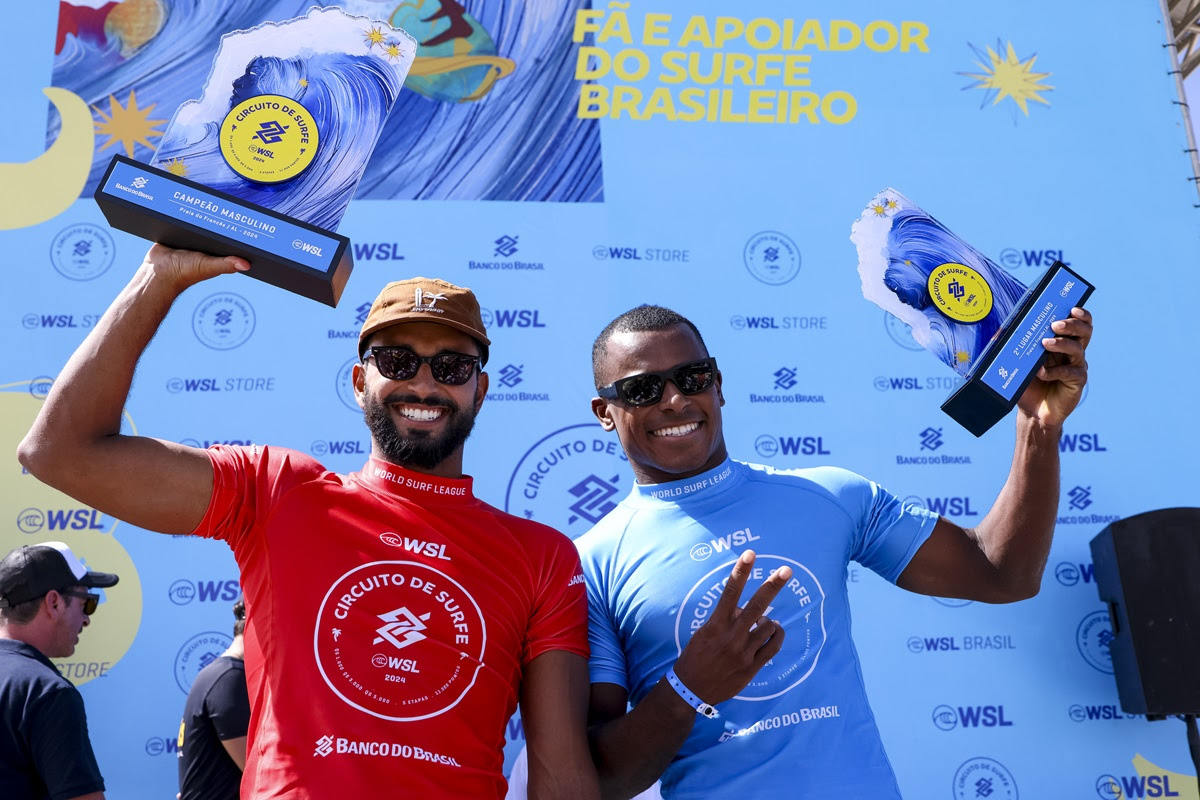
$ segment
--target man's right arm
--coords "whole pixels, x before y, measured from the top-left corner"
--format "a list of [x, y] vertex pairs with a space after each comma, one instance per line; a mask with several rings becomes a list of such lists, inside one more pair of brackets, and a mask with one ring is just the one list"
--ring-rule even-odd
[[202, 521], [213, 489], [213, 472], [204, 450], [146, 437], [121, 435], [120, 422], [138, 360], [175, 300], [188, 287], [210, 277], [249, 268], [244, 260], [215, 257], [154, 245], [138, 271], [64, 367], [52, 387], [37, 418], [18, 448], [18, 460], [39, 480], [104, 513], [149, 530], [177, 534], [189, 533]]
[[[627, 711], [627, 689], [612, 683], [592, 683], [589, 716], [589, 737], [605, 800], [626, 800], [651, 786], [669, 765], [690, 734], [698, 712], [675, 691], [664, 676], [632, 710]], [[773, 573], [742, 608], [737, 605], [753, 566], [755, 554], [747, 550], [737, 561], [710, 620], [696, 631], [673, 666], [680, 682], [703, 701], [715, 705], [735, 697], [783, 645], [784, 631], [780, 625], [762, 615], [792, 574], [787, 566]]]

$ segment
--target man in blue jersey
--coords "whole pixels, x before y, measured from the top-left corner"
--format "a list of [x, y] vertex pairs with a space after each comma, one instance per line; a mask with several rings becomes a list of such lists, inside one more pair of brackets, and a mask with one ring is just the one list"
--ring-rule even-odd
[[[722, 377], [694, 324], [668, 309], [643, 305], [617, 318], [600, 333], [592, 352], [597, 394], [591, 407], [605, 430], [616, 431], [638, 481], [627, 498], [578, 542], [589, 592], [592, 745], [606, 797], [628, 798], [661, 777], [664, 798], [756, 798], [784, 794], [790, 798], [900, 798], [899, 790], [869, 707], [852, 639], [845, 577], [848, 561], [856, 561], [903, 588], [923, 594], [999, 603], [1024, 599], [1037, 594], [1051, 542], [1059, 491], [1059, 438], [1064, 420], [1078, 404], [1087, 378], [1085, 351], [1092, 334], [1091, 314], [1078, 308], [1052, 326], [1053, 337], [1043, 341], [1051, 356], [1019, 401], [1015, 452], [1010, 474], [992, 509], [973, 530], [901, 501], [864, 477], [833, 467], [786, 471], [734, 461], [727, 454], [722, 432]], [[749, 583], [755, 594], [742, 606], [743, 590]]]

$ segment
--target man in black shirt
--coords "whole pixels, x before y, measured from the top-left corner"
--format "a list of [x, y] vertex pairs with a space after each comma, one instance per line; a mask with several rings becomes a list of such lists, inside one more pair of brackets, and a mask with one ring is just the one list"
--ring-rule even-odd
[[119, 581], [117, 575], [88, 571], [64, 542], [48, 542], [17, 548], [0, 560], [0, 786], [5, 800], [104, 800], [104, 786], [90, 742], [82, 697], [76, 688], [56, 670], [50, 659], [70, 657], [101, 598], [87, 589], [113, 586]]
[[243, 633], [245, 625], [245, 602], [240, 598], [233, 607], [235, 619], [233, 642], [224, 653], [202, 669], [193, 683], [186, 702], [178, 740], [180, 800], [237, 800], [245, 762], [246, 742], [250, 713], [244, 663]]

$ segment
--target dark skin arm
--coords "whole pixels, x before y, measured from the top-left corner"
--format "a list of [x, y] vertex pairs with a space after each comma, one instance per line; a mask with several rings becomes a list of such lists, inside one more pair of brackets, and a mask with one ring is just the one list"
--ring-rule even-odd
[[903, 588], [923, 594], [1000, 603], [1026, 599], [1038, 593], [1053, 535], [1059, 497], [1059, 444], [1063, 423], [1078, 404], [1087, 380], [1086, 350], [1093, 333], [1091, 313], [1076, 307], [1067, 319], [1054, 322], [1050, 328], [1056, 336], [1042, 340], [1050, 356], [1018, 402], [1016, 447], [1008, 478], [991, 509], [974, 529], [966, 529], [945, 518], [939, 519], [929, 539], [920, 548], [896, 583]]
[[551, 651], [539, 655], [526, 666], [522, 680], [520, 706], [527, 742], [529, 800], [552, 800], [558, 798], [575, 798], [593, 800], [600, 797], [595, 768], [589, 753], [586, 731], [588, 681], [587, 662], [582, 656], [563, 651]]
[[177, 534], [189, 533], [202, 521], [212, 490], [212, 468], [203, 450], [152, 438], [120, 434], [120, 422], [138, 360], [180, 292], [202, 280], [248, 267], [246, 261], [173, 250], [155, 244], [133, 278], [62, 369], [33, 425], [17, 449], [20, 462], [39, 480], [100, 511], [148, 530]]
[[[659, 778], [692, 730], [698, 713], [677, 694], [664, 677], [633, 710], [626, 712], [628, 696], [625, 688], [609, 683], [592, 683], [589, 720], [591, 745], [605, 800], [625, 800], [645, 790]], [[735, 697], [782, 647], [784, 635], [781, 625], [761, 616], [793, 574], [787, 566], [773, 573], [742, 608], [737, 605], [752, 570], [755, 554], [747, 550], [737, 561], [710, 620], [695, 632], [674, 665], [679, 680], [703, 701], [715, 705]]]

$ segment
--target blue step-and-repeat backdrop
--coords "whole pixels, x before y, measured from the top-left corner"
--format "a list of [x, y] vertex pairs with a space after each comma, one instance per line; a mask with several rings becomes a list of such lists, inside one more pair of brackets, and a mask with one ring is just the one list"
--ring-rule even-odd
[[[478, 291], [492, 338], [491, 389], [466, 457], [481, 497], [577, 536], [614, 506], [632, 480], [617, 443], [591, 420], [590, 341], [611, 317], [645, 301], [672, 306], [697, 322], [724, 370], [728, 445], [735, 457], [787, 468], [836, 463], [874, 478], [900, 495], [970, 526], [987, 511], [1008, 470], [1013, 441], [1011, 419], [976, 440], [938, 410], [958, 379], [862, 297], [849, 227], [878, 190], [893, 185], [1026, 284], [1057, 257], [1097, 284], [1090, 387], [1062, 438], [1062, 492], [1056, 536], [1039, 597], [1000, 607], [908, 595], [855, 565], [848, 572], [859, 652], [880, 726], [906, 796], [920, 798], [1198, 797], [1181, 723], [1130, 718], [1119, 710], [1109, 650], [1110, 622], [1095, 588], [1088, 541], [1110, 521], [1156, 508], [1197, 504], [1195, 285], [1200, 214], [1182, 102], [1162, 11], [1156, 0], [1093, 3], [789, 2], [502, 0], [345, 1], [348, 11], [396, 22], [420, 42], [412, 73], [339, 231], [352, 238], [356, 268], [335, 310], [236, 275], [188, 290], [143, 358], [125, 414], [126, 431], [194, 444], [269, 442], [309, 452], [343, 473], [361, 466], [370, 442], [348, 382], [357, 330], [383, 282], [413, 275], [440, 276]], [[174, 109], [200, 93], [221, 33], [303, 14], [308, 0], [67, 0], [13, 5], [0, 34], [5, 121], [0, 126], [0, 235], [9, 270], [0, 297], [0, 445], [0, 549], [49, 538], [65, 539], [96, 568], [121, 573], [64, 671], [81, 689], [110, 798], [174, 796], [175, 742], [183, 700], [196, 671], [228, 644], [238, 574], [224, 544], [146, 533], [72, 501], [24, 474], [12, 454], [59, 369], [134, 270], [147, 243], [108, 228], [90, 195], [113, 153], [148, 161]], [[88, 114], [55, 112], [47, 86], [81, 97]], [[517, 718], [509, 724], [509, 761], [524, 736]]]

